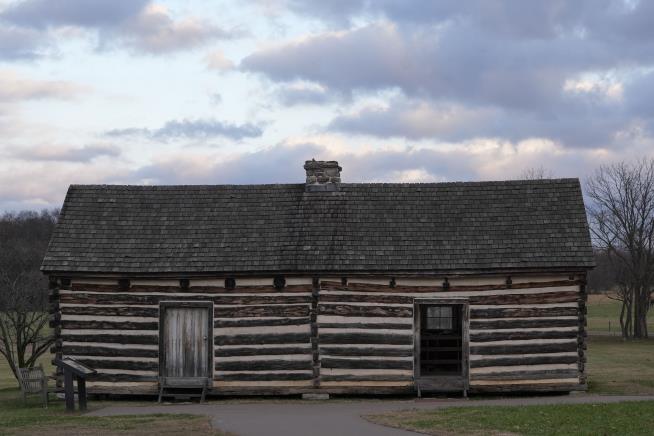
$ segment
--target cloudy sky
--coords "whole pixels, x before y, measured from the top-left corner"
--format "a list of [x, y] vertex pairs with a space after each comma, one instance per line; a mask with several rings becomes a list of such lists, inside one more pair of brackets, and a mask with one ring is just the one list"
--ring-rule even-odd
[[474, 0], [262, 0], [242, 1], [186, 0], [0, 0], [0, 211], [59, 206], [71, 183], [153, 184], [302, 183], [304, 159], [336, 159], [342, 164], [344, 182], [489, 180], [518, 178], [527, 168], [542, 168], [555, 177], [585, 177], [602, 164], [654, 155], [654, 2], [633, 0], [524, 1]]

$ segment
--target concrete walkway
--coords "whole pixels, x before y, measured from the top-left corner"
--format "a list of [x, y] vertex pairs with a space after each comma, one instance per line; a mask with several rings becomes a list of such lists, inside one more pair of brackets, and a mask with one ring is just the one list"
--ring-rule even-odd
[[231, 402], [216, 402], [209, 404], [170, 404], [136, 407], [110, 407], [91, 412], [88, 416], [107, 416], [164, 413], [175, 413], [194, 414], [210, 416], [214, 427], [243, 436], [277, 435], [294, 436], [392, 436], [415, 436], [416, 433], [379, 426], [365, 420], [360, 416], [387, 412], [414, 409], [437, 409], [449, 407], [489, 406], [493, 405], [508, 406], [556, 404], [611, 403], [630, 401], [654, 400], [654, 396], [619, 396], [574, 395], [568, 396], [523, 397], [481, 400], [449, 399], [373, 400], [355, 400], [301, 401], [284, 400], [258, 401], [237, 403]]

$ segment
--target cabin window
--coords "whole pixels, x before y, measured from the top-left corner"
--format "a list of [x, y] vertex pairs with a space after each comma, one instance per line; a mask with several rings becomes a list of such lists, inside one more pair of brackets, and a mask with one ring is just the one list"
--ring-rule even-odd
[[451, 306], [428, 306], [426, 312], [426, 329], [431, 330], [452, 330], [453, 326], [453, 312]]

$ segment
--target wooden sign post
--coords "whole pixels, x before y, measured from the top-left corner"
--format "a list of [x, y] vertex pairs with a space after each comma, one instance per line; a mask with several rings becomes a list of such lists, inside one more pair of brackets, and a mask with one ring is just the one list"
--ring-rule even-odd
[[70, 358], [54, 359], [54, 365], [62, 368], [64, 372], [64, 386], [66, 406], [66, 410], [70, 412], [74, 411], [74, 379], [77, 379], [79, 411], [85, 411], [87, 407], [86, 388], [86, 378], [90, 375], [96, 374], [98, 372]]

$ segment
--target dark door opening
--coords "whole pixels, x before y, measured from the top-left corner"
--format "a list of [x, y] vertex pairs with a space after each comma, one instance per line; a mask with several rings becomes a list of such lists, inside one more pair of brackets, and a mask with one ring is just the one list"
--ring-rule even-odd
[[421, 377], [438, 376], [453, 376], [462, 375], [463, 363], [463, 348], [462, 305], [430, 304], [420, 305], [420, 354], [419, 358], [420, 372]]

